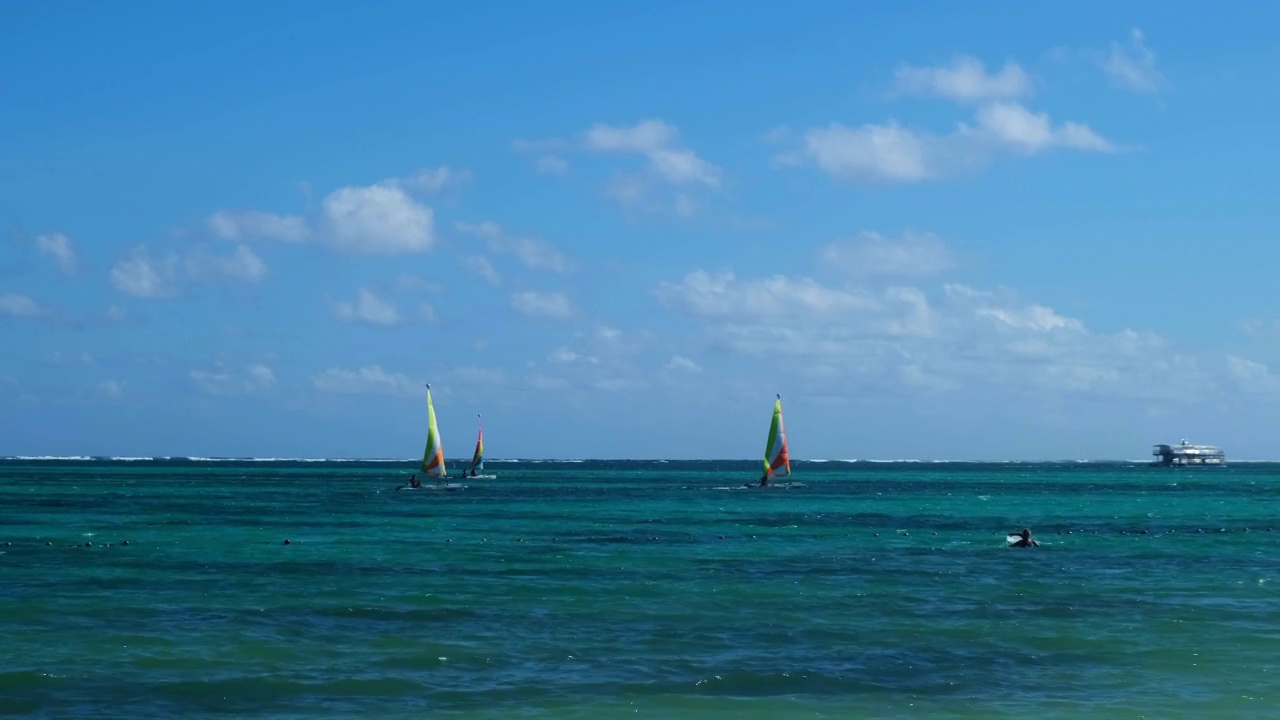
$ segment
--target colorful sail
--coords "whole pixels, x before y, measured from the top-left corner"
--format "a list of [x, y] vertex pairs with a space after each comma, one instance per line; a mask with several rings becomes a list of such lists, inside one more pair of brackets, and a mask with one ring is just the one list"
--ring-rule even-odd
[[480, 414], [477, 415], [479, 428], [478, 431], [478, 437], [470, 469], [472, 476], [483, 471], [483, 431]]
[[764, 472], [767, 477], [781, 477], [790, 475], [790, 467], [788, 450], [783, 421], [780, 393], [775, 403], [764, 458]]
[[428, 437], [420, 470], [429, 476], [436, 477], [445, 477], [447, 474], [441, 442], [431, 396], [430, 385], [427, 385], [428, 427]]

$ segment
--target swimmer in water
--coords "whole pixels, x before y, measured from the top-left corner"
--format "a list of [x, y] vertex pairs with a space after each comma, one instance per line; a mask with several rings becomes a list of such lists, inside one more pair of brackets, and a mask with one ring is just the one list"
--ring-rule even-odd
[[1017, 547], [1021, 548], [1030, 547], [1039, 547], [1040, 543], [1031, 537], [1030, 529], [1024, 527], [1017, 535], [1021, 538], [1012, 544], [1011, 542], [1011, 547]]

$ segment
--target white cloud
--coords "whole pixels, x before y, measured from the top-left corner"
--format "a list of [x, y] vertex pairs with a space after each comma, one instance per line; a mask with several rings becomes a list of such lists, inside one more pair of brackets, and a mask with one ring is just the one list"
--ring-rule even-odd
[[432, 324], [437, 323], [439, 318], [434, 306], [428, 303], [420, 303], [418, 310], [418, 317], [423, 321]]
[[458, 262], [466, 269], [478, 275], [490, 284], [496, 286], [501, 283], [501, 277], [489, 261], [484, 256], [465, 256], [458, 258]]
[[408, 292], [421, 292], [437, 294], [443, 292], [443, 287], [438, 283], [431, 282], [411, 273], [403, 272], [397, 276], [397, 286], [401, 291]]
[[275, 387], [276, 379], [272, 369], [262, 364], [251, 364], [242, 371], [234, 372], [221, 368], [214, 370], [190, 370], [189, 376], [200, 391], [211, 395], [246, 395], [265, 391]]
[[1229, 354], [1227, 358], [1227, 369], [1229, 374], [1236, 383], [1238, 388], [1244, 392], [1254, 394], [1273, 394], [1280, 393], [1280, 378], [1273, 374], [1266, 365]]
[[820, 259], [825, 266], [837, 270], [852, 278], [880, 276], [916, 278], [930, 277], [950, 272], [956, 265], [955, 258], [945, 244], [934, 234], [907, 233], [899, 238], [887, 238], [875, 232], [863, 232], [853, 239], [834, 242], [826, 246], [820, 253]]
[[455, 223], [455, 228], [462, 233], [486, 240], [489, 247], [494, 253], [515, 255], [529, 268], [563, 273], [569, 270], [568, 260], [558, 249], [546, 241], [533, 237], [513, 235], [506, 232], [496, 223], [488, 221], [477, 224], [463, 223]]
[[511, 307], [518, 312], [526, 316], [556, 320], [567, 320], [574, 316], [576, 312], [571, 302], [564, 294], [557, 292], [547, 292], [525, 291], [514, 293], [511, 297]]
[[115, 322], [123, 321], [127, 316], [127, 311], [115, 304], [110, 304], [107, 310], [107, 318]]
[[673, 355], [664, 367], [668, 370], [680, 370], [692, 372], [701, 372], [702, 368], [695, 362], [681, 355]]
[[27, 296], [13, 293], [0, 294], [0, 317], [37, 317], [43, 315], [45, 311], [41, 307], [36, 301]]
[[693, 152], [678, 146], [678, 130], [658, 119], [642, 120], [632, 127], [617, 127], [598, 123], [588, 130], [585, 143], [587, 148], [595, 151], [633, 153], [645, 156], [649, 161], [651, 169], [661, 178], [675, 184], [703, 184], [713, 187], [719, 187], [721, 171], [700, 158]]
[[1032, 88], [1031, 77], [1016, 63], [1008, 62], [998, 74], [988, 74], [983, 63], [977, 59], [964, 54], [955, 58], [950, 65], [934, 67], [920, 67], [902, 66], [895, 72], [896, 90], [904, 94], [936, 96], [967, 102], [1014, 98], [1028, 94]]
[[1110, 152], [1115, 150], [1114, 146], [1086, 125], [1073, 122], [1066, 122], [1055, 127], [1046, 113], [1035, 113], [1016, 103], [1000, 102], [990, 104], [980, 108], [977, 115], [978, 127], [975, 136], [987, 140], [995, 145], [1006, 146], [1030, 154], [1057, 147], [1100, 152]]
[[515, 139], [511, 147], [517, 152], [527, 154], [534, 154], [539, 156], [536, 165], [537, 173], [551, 175], [563, 175], [568, 173], [570, 169], [569, 162], [560, 154], [564, 151], [569, 149], [570, 145], [566, 140], [558, 138], [551, 138], [538, 140]]
[[554, 364], [570, 364], [580, 362], [592, 364], [599, 364], [599, 359], [593, 356], [582, 355], [565, 347], [559, 347], [552, 351], [548, 356], [548, 361]]
[[[867, 124], [853, 129], [835, 122], [825, 128], [812, 129], [805, 134], [803, 153], [821, 169], [836, 179], [852, 182], [913, 182], [933, 178], [941, 173], [938, 158], [942, 153], [939, 149], [940, 138], [904, 127], [894, 122], [883, 125]], [[791, 153], [781, 155], [782, 163], [793, 164], [795, 156]]]
[[1264, 339], [1280, 337], [1280, 320], [1269, 318], [1252, 318], [1240, 322], [1239, 326], [1242, 332], [1250, 337]]
[[216, 236], [224, 240], [235, 241], [262, 239], [296, 243], [305, 241], [311, 238], [310, 230], [305, 219], [298, 216], [285, 216], [252, 210], [235, 211], [224, 210], [216, 212], [208, 218], [207, 223], [210, 231]]
[[852, 285], [828, 286], [804, 277], [740, 278], [728, 271], [712, 275], [699, 269], [678, 282], [662, 282], [655, 291], [664, 305], [691, 318], [711, 348], [755, 357], [754, 365], [771, 374], [784, 373], [819, 394], [842, 397], [962, 392], [1044, 399], [1069, 395], [1103, 400], [1124, 397], [1157, 403], [1175, 402], [1163, 389], [1172, 386], [1214, 387], [1213, 374], [1154, 334], [1126, 330], [1108, 334], [1093, 332], [1084, 322], [1007, 290], [985, 291], [954, 283], [932, 288], [893, 286], [877, 289]]
[[555, 175], [563, 175], [568, 174], [570, 167], [568, 161], [557, 155], [545, 155], [540, 157], [537, 163], [536, 168], [540, 174]]
[[540, 391], [558, 391], [563, 390], [569, 387], [568, 381], [562, 378], [552, 377], [547, 376], [540, 373], [533, 373], [526, 378], [526, 382], [530, 388]]
[[760, 280], [740, 281], [731, 270], [712, 275], [702, 269], [688, 274], [680, 283], [662, 281], [655, 292], [663, 304], [697, 318], [782, 318], [796, 314], [825, 316], [877, 311], [881, 305], [875, 298], [859, 291], [828, 288], [809, 278], [790, 278], [779, 275]]
[[435, 169], [424, 169], [412, 175], [397, 181], [404, 188], [427, 194], [435, 194], [469, 183], [472, 179], [471, 171], [464, 170], [455, 170], [447, 166], [442, 166]]
[[114, 380], [107, 380], [99, 383], [98, 388], [99, 392], [108, 397], [113, 398], [118, 398], [122, 396], [124, 391], [123, 384]]
[[418, 394], [423, 391], [421, 385], [412, 381], [403, 374], [388, 372], [378, 364], [357, 369], [331, 368], [312, 377], [311, 381], [314, 387], [321, 391], [345, 394], [376, 394], [401, 396]]
[[[267, 265], [249, 248], [240, 244], [230, 256], [213, 255], [202, 249], [190, 250], [183, 258], [170, 252], [162, 259], [153, 258], [144, 246], [135, 247], [128, 258], [119, 261], [110, 269], [109, 276], [112, 285], [119, 291], [132, 296], [146, 298], [164, 298], [176, 295], [180, 268], [187, 278], [199, 280], [226, 280], [256, 283], [264, 279], [268, 273]], [[125, 317], [124, 310], [112, 305], [108, 312], [110, 319], [119, 321]]]
[[1156, 67], [1156, 55], [1146, 46], [1143, 32], [1135, 27], [1130, 33], [1130, 41], [1127, 47], [1118, 42], [1112, 42], [1110, 52], [1100, 61], [1103, 69], [1115, 84], [1135, 92], [1146, 94], [1156, 94], [1167, 86], [1167, 80]]
[[361, 322], [371, 324], [388, 326], [396, 324], [400, 321], [398, 309], [393, 302], [379, 297], [367, 289], [362, 288], [357, 293], [356, 299], [352, 302], [337, 302], [332, 305], [334, 315], [339, 319], [350, 322]]
[[584, 147], [593, 152], [636, 154], [648, 160], [644, 174], [625, 173], [616, 175], [607, 183], [604, 194], [616, 202], [626, 211], [644, 211], [666, 215], [682, 220], [694, 216], [701, 209], [696, 194], [717, 190], [722, 184], [722, 171], [679, 143], [677, 129], [660, 120], [649, 119], [628, 127], [596, 124], [585, 133]]
[[979, 167], [1001, 152], [1010, 151], [1031, 155], [1058, 148], [1098, 152], [1114, 152], [1116, 147], [1088, 126], [1077, 122], [1067, 122], [1055, 125], [1047, 114], [1033, 112], [1015, 102], [995, 102], [982, 105], [976, 111], [976, 126], [961, 124], [953, 132], [944, 135], [907, 127], [892, 121], [885, 124], [868, 124], [852, 128], [836, 123], [806, 131], [801, 150], [781, 153], [774, 160], [783, 165], [794, 165], [809, 161], [837, 180], [854, 183], [910, 183], [942, 178]]
[[36, 244], [39, 251], [53, 259], [63, 273], [69, 275], [75, 274], [77, 259], [72, 242], [69, 237], [62, 233], [51, 233], [36, 237]]
[[231, 257], [217, 257], [202, 253], [193, 253], [187, 257], [186, 266], [188, 273], [194, 278], [218, 278], [257, 283], [264, 279], [268, 273], [268, 269], [264, 262], [247, 246], [239, 245]]
[[415, 201], [397, 183], [385, 182], [367, 187], [343, 187], [329, 194], [322, 202], [322, 224], [327, 242], [342, 251], [358, 254], [390, 254], [423, 252], [431, 249], [435, 242], [433, 210]]
[[112, 284], [119, 291], [132, 296], [146, 298], [158, 298], [172, 296], [176, 291], [173, 284], [177, 259], [172, 255], [160, 261], [153, 260], [144, 247], [134, 247], [130, 258], [117, 262], [110, 270], [109, 277]]

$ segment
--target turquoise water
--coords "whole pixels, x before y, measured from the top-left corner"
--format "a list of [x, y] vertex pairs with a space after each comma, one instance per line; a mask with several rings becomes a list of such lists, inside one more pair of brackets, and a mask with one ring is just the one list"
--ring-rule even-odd
[[[353, 462], [28, 461], [0, 461], [0, 713], [39, 717], [488, 718], [1265, 717], [1280, 703], [1280, 531], [1280, 464], [1175, 470], [1123, 464], [956, 464], [794, 463], [797, 490], [716, 491], [758, 477], [759, 462], [489, 463], [496, 480], [472, 480], [462, 492], [394, 492], [412, 464]], [[1004, 534], [1028, 524], [1045, 546], [1028, 550], [1005, 548]]]

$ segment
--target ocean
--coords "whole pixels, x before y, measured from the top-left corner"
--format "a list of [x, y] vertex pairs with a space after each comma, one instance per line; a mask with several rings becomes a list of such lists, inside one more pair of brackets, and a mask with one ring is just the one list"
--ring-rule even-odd
[[[782, 718], [1273, 717], [1280, 704], [1280, 517], [1280, 464], [1239, 463], [1223, 468], [1152, 468], [1139, 463], [937, 463], [793, 462], [799, 489], [723, 490], [759, 478], [760, 461], [487, 462], [496, 479], [470, 480], [462, 491], [394, 491], [414, 469], [412, 461], [0, 460], [0, 715], [47, 718]], [[1027, 525], [1044, 545], [1038, 549], [1009, 549], [1004, 535]]]

